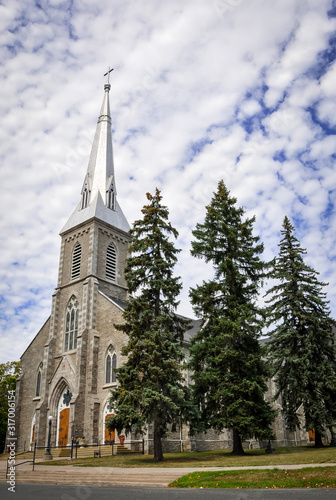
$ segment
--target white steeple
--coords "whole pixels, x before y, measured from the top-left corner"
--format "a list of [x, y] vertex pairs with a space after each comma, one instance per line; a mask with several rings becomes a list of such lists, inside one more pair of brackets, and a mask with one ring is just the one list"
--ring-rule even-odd
[[92, 218], [96, 218], [126, 232], [130, 229], [129, 225], [117, 201], [116, 194], [117, 196], [115, 180], [112, 141], [112, 135], [111, 118], [109, 100], [109, 93], [111, 86], [109, 82], [104, 85], [105, 93], [98, 121], [86, 174], [81, 194], [81, 200], [77, 207], [61, 231], [61, 234]]

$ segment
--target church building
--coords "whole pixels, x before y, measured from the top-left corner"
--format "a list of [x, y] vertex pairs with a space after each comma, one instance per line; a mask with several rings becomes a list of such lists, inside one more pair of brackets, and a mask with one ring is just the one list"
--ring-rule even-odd
[[[70, 446], [72, 437], [84, 436], [87, 443], [105, 443], [117, 437], [113, 434], [109, 435], [105, 427], [106, 418], [114, 413], [109, 401], [111, 389], [117, 385], [115, 369], [124, 362], [120, 351], [127, 341], [126, 335], [116, 329], [114, 325], [123, 322], [122, 314], [127, 300], [127, 290], [124, 275], [124, 270], [130, 238], [129, 225], [118, 203], [113, 158], [111, 117], [109, 101], [110, 83], [104, 85], [104, 96], [79, 203], [61, 231], [61, 246], [57, 287], [52, 298], [51, 314], [21, 357], [22, 373], [17, 383], [17, 422], [18, 450], [29, 449], [35, 441], [38, 446], [45, 446], [48, 438], [48, 421], [51, 416], [51, 446]], [[230, 431], [224, 432], [219, 436], [211, 431], [204, 435], [189, 437], [187, 428], [182, 428], [167, 438], [164, 450], [174, 450], [215, 449], [232, 447]], [[275, 426], [279, 444], [294, 444], [294, 438], [286, 431], [280, 415]], [[200, 321], [193, 321], [193, 328], [186, 332], [184, 347], [187, 355], [189, 340], [199, 325]], [[295, 439], [299, 444], [307, 441], [307, 432], [299, 431]], [[150, 428], [145, 438], [150, 451]], [[270, 380], [270, 396], [274, 391], [274, 384]]]
[[114, 324], [122, 322], [122, 310], [128, 295], [123, 272], [130, 238], [128, 232], [130, 227], [118, 203], [114, 169], [109, 98], [110, 84], [106, 83], [104, 88], [105, 92], [79, 203], [61, 231], [61, 246], [57, 288], [53, 295], [51, 315], [21, 357], [22, 373], [17, 385], [18, 411], [18, 436], [20, 449], [36, 440], [38, 446], [44, 446], [47, 438], [48, 417], [52, 416], [52, 445], [68, 445], [71, 441], [72, 433], [85, 437], [88, 442], [105, 442], [105, 420], [112, 410], [109, 406], [110, 389], [116, 385], [115, 369], [122, 361], [120, 351], [126, 340], [124, 334], [115, 329]]

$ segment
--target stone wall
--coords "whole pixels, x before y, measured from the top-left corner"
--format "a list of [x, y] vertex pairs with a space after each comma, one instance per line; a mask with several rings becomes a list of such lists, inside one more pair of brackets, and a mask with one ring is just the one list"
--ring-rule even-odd
[[44, 444], [45, 432], [40, 422], [46, 418], [46, 410], [42, 394], [42, 388], [45, 383], [45, 366], [43, 366], [41, 384], [41, 395], [36, 397], [36, 387], [39, 364], [44, 362], [44, 347], [47, 341], [49, 332], [49, 318], [21, 357], [21, 363], [22, 373], [17, 382], [16, 395], [16, 434], [18, 438], [18, 450], [28, 449], [31, 441], [32, 421], [35, 412], [36, 413], [35, 424], [35, 436], [38, 435], [39, 443]]
[[97, 381], [96, 392], [97, 400], [101, 401], [98, 421], [98, 436], [99, 440], [103, 440], [105, 431], [104, 420], [104, 408], [111, 395], [111, 390], [118, 384], [115, 382], [106, 384], [105, 371], [107, 350], [111, 346], [117, 357], [117, 367], [121, 366], [127, 359], [121, 355], [121, 348], [127, 344], [127, 336], [122, 332], [116, 329], [113, 325], [123, 323], [122, 310], [115, 305], [106, 297], [102, 294], [98, 292], [97, 309], [97, 332], [99, 332], [99, 351], [97, 354]]

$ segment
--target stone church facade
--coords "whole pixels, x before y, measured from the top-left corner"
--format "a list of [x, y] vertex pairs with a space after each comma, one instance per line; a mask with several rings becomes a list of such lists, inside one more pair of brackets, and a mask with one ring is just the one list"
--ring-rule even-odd
[[[71, 444], [72, 437], [84, 436], [87, 443], [105, 443], [116, 436], [107, 434], [104, 420], [115, 411], [109, 404], [110, 390], [117, 385], [115, 369], [124, 362], [121, 351], [127, 340], [125, 334], [117, 330], [114, 325], [123, 322], [122, 313], [127, 301], [127, 290], [123, 272], [125, 265], [130, 237], [128, 233], [129, 226], [118, 203], [114, 171], [110, 106], [109, 101], [110, 83], [104, 85], [104, 96], [79, 204], [61, 231], [61, 246], [57, 289], [53, 293], [51, 315], [21, 357], [22, 373], [17, 383], [17, 420], [18, 450], [27, 449], [36, 441], [38, 447], [47, 445], [48, 421], [52, 416], [51, 435], [51, 446], [63, 446]], [[190, 437], [187, 428], [180, 428], [176, 433], [169, 435], [164, 444], [164, 450], [199, 450], [229, 448], [232, 443], [229, 431], [218, 435], [211, 431], [206, 434]], [[278, 445], [307, 443], [308, 434], [302, 430], [291, 434], [286, 431], [280, 413], [275, 425]], [[184, 346], [187, 358], [189, 341], [199, 325], [200, 321], [193, 321], [193, 328], [186, 332]], [[151, 430], [150, 426], [145, 438], [146, 450], [151, 451]], [[274, 383], [270, 380], [268, 398], [274, 393]], [[256, 441], [249, 446], [259, 446]]]

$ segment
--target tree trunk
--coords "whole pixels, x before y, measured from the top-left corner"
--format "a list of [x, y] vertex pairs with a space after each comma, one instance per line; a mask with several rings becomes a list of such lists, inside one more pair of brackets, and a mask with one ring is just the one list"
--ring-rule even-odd
[[232, 454], [235, 455], [245, 455], [244, 448], [243, 450], [241, 439], [239, 434], [237, 430], [235, 429], [233, 429], [233, 447]]
[[315, 446], [316, 448], [320, 448], [324, 447], [323, 443], [322, 442], [322, 436], [320, 432], [315, 428]]
[[154, 461], [159, 462], [164, 460], [164, 457], [162, 451], [162, 444], [161, 433], [159, 428], [159, 424], [158, 420], [154, 420]]

